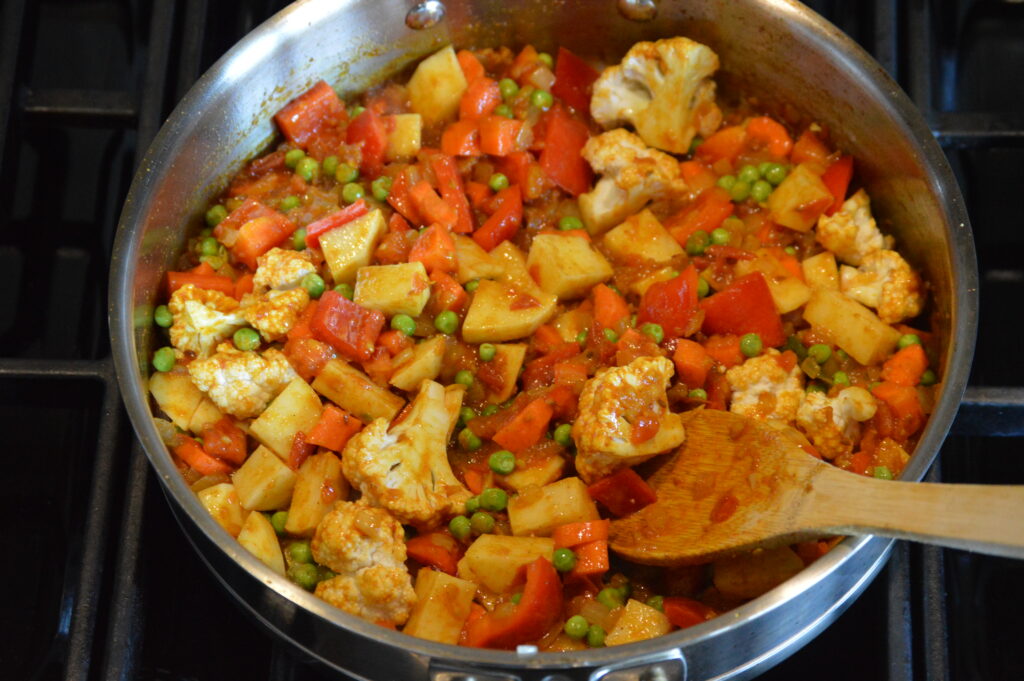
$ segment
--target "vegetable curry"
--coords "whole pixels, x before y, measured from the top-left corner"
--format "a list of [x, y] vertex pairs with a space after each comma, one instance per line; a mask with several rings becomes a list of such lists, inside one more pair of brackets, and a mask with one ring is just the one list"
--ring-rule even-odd
[[875, 222], [868, 194], [855, 183], [855, 160], [830, 144], [826, 129], [771, 117], [750, 100], [726, 107], [716, 99], [717, 54], [705, 46], [681, 37], [635, 45], [619, 63], [600, 70], [567, 50], [443, 49], [420, 62], [410, 78], [384, 84], [347, 103], [321, 81], [275, 114], [281, 141], [242, 169], [205, 215], [207, 227], [189, 241], [153, 319], [166, 343], [153, 354], [150, 386], [162, 435], [182, 473], [219, 524], [269, 567], [344, 611], [417, 637], [467, 646], [569, 650], [627, 643], [693, 626], [770, 589], [828, 551], [833, 542], [812, 542], [723, 559], [709, 565], [662, 568], [628, 563], [608, 551], [609, 518], [626, 516], [656, 500], [642, 475], [644, 462], [676, 449], [686, 438], [681, 411], [718, 408], [796, 428], [808, 451], [848, 471], [888, 479], [899, 475], [928, 412], [937, 381], [932, 336], [924, 329], [925, 284]]

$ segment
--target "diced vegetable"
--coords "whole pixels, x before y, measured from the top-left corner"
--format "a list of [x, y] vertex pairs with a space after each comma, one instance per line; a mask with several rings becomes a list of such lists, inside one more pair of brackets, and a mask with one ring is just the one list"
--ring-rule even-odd
[[306, 92], [292, 100], [274, 116], [274, 120], [287, 139], [296, 146], [304, 147], [326, 126], [337, 125], [344, 115], [344, 107], [334, 91], [326, 82], [321, 80]]
[[481, 227], [474, 232], [472, 237], [485, 251], [491, 251], [502, 242], [512, 237], [519, 229], [522, 219], [522, 201], [520, 191], [516, 184], [498, 192], [493, 201], [495, 207], [494, 211]]
[[461, 99], [468, 86], [466, 78], [452, 47], [448, 46], [420, 62], [407, 85], [410, 103], [413, 111], [421, 115], [425, 125], [429, 127], [453, 119], [458, 111]]
[[563, 599], [560, 579], [547, 557], [539, 557], [526, 567], [526, 584], [519, 602], [509, 609], [484, 614], [468, 621], [465, 630], [464, 645], [476, 647], [513, 648], [519, 644], [535, 640], [548, 631], [560, 613]]
[[396, 356], [393, 361], [394, 370], [389, 380], [390, 384], [402, 390], [410, 391], [414, 390], [425, 380], [434, 380], [440, 373], [445, 352], [445, 341], [443, 336], [435, 336], [421, 343], [415, 345]]
[[349, 221], [342, 227], [322, 233], [319, 238], [320, 246], [335, 283], [353, 283], [359, 268], [369, 265], [378, 243], [387, 231], [387, 226], [380, 211], [374, 210], [366, 214]]
[[525, 490], [509, 500], [508, 512], [513, 534], [517, 536], [532, 535], [544, 536], [550, 534], [556, 527], [570, 523], [597, 520], [599, 516], [597, 509], [584, 483], [577, 477], [567, 477], [543, 487]]
[[645, 209], [606, 233], [603, 238], [604, 247], [615, 260], [625, 265], [636, 265], [648, 262], [661, 263], [668, 263], [674, 258], [683, 254], [683, 250], [668, 231], [649, 210]]
[[352, 359], [363, 360], [369, 359], [372, 354], [376, 340], [385, 324], [384, 314], [377, 310], [369, 310], [332, 290], [324, 293], [310, 322], [310, 326], [315, 337], [330, 345], [343, 355]]
[[361, 267], [357, 273], [353, 303], [369, 310], [377, 310], [389, 317], [400, 314], [404, 314], [414, 317], [419, 316], [428, 301], [430, 294], [430, 285], [426, 270], [420, 261], [399, 264]]
[[298, 469], [285, 524], [285, 530], [290, 534], [303, 537], [311, 537], [319, 523], [331, 509], [336, 501], [347, 499], [349, 492], [348, 482], [342, 475], [340, 458], [329, 452], [322, 452], [309, 457]]
[[237, 538], [240, 545], [258, 558], [265, 564], [280, 575], [285, 575], [285, 567], [284, 558], [278, 538], [269, 520], [261, 512], [249, 513], [244, 523]]
[[632, 513], [656, 501], [656, 493], [632, 468], [624, 468], [616, 473], [593, 483], [587, 488], [587, 492], [592, 499], [602, 504], [614, 515], [621, 517]]
[[319, 397], [306, 381], [296, 377], [270, 404], [258, 418], [251, 423], [250, 432], [263, 444], [284, 461], [289, 455], [296, 432], [306, 433], [314, 427], [320, 418], [322, 407]]
[[589, 239], [569, 233], [556, 234], [541, 234], [534, 237], [527, 261], [528, 270], [543, 290], [554, 295], [560, 300], [582, 297], [595, 285], [611, 277], [613, 273], [610, 263], [592, 245]]
[[346, 132], [346, 143], [354, 145], [359, 145], [361, 152], [360, 171], [366, 176], [375, 177], [379, 174], [384, 162], [388, 146], [388, 136], [387, 127], [382, 117], [371, 108], [367, 108], [350, 122]]
[[666, 338], [675, 338], [691, 334], [697, 324], [696, 315], [698, 311], [698, 275], [695, 267], [691, 266], [672, 279], [651, 284], [642, 297], [637, 317], [638, 324], [651, 323], [660, 325]]
[[415, 586], [417, 601], [403, 630], [406, 634], [441, 643], [454, 644], [458, 643], [460, 634], [470, 613], [471, 605], [477, 589], [476, 585], [472, 582], [427, 568], [421, 568], [417, 574]]
[[650, 606], [644, 604], [634, 599], [630, 599], [626, 604], [624, 611], [617, 621], [614, 627], [605, 638], [605, 645], [620, 645], [648, 639], [667, 634], [671, 628], [670, 622], [664, 613]]
[[763, 275], [759, 272], [754, 272], [735, 281], [717, 293], [701, 301], [701, 307], [705, 313], [703, 329], [706, 334], [730, 334], [743, 335], [749, 333], [757, 333], [766, 346], [780, 346], [785, 340], [780, 317], [775, 307], [771, 292]]
[[833, 196], [822, 180], [819, 174], [815, 173], [807, 164], [800, 164], [789, 173], [786, 178], [771, 194], [768, 200], [768, 206], [771, 218], [774, 222], [794, 230], [805, 232], [812, 228], [821, 214], [833, 203]]
[[573, 196], [577, 196], [589, 190], [593, 174], [581, 151], [589, 138], [589, 134], [586, 125], [573, 117], [563, 107], [557, 106], [547, 113], [546, 124], [545, 145], [540, 157], [541, 167], [552, 181]]
[[384, 154], [384, 161], [389, 162], [408, 161], [415, 158], [420, 150], [421, 144], [422, 117], [418, 114], [397, 114], [386, 117], [386, 127], [391, 129], [387, 137], [387, 142]]
[[564, 47], [559, 47], [555, 67], [555, 82], [551, 89], [551, 93], [578, 111], [585, 114], [589, 113], [590, 98], [593, 83], [597, 80], [599, 74], [591, 66]]
[[508, 285], [484, 279], [479, 284], [468, 311], [462, 327], [462, 337], [468, 343], [498, 342], [518, 339], [528, 336], [553, 316], [556, 310], [556, 298], [546, 294], [539, 297], [528, 294]]
[[324, 408], [318, 421], [306, 435], [306, 443], [341, 453], [349, 438], [361, 429], [362, 425], [361, 421], [344, 410], [339, 408], [332, 404], [327, 404]]
[[554, 549], [554, 543], [550, 538], [540, 537], [524, 537], [487, 534], [480, 536], [471, 544], [464, 557], [459, 563], [458, 572], [460, 577], [474, 582], [493, 593], [507, 593], [522, 580], [521, 568], [541, 557], [549, 558]]
[[199, 491], [197, 495], [200, 502], [211, 516], [233, 537], [237, 537], [241, 531], [249, 511], [242, 507], [234, 485], [228, 482], [224, 482]]
[[371, 381], [365, 374], [342, 360], [336, 359], [327, 362], [312, 384], [313, 389], [342, 408], [357, 416], [366, 423], [376, 418], [393, 419], [405, 404], [405, 400]]
[[872, 365], [882, 361], [893, 352], [900, 335], [898, 331], [881, 321], [874, 312], [838, 291], [829, 289], [815, 289], [804, 309], [804, 318], [814, 327], [825, 333], [842, 349], [861, 364]]
[[242, 507], [247, 510], [264, 511], [284, 508], [289, 504], [296, 479], [296, 473], [286, 466], [279, 457], [266, 447], [260, 445], [249, 457], [243, 465], [233, 476], [233, 482]]

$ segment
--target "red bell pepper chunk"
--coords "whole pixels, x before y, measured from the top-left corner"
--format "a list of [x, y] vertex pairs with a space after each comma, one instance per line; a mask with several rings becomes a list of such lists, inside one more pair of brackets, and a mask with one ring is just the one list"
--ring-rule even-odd
[[822, 181], [829, 190], [834, 198], [833, 203], [824, 211], [829, 217], [839, 210], [844, 202], [852, 176], [853, 168], [853, 157], [847, 155], [832, 163], [821, 176]]
[[202, 429], [203, 451], [212, 456], [239, 466], [245, 462], [246, 456], [246, 435], [229, 416], [225, 416], [216, 422], [208, 425]]
[[698, 275], [695, 267], [691, 265], [679, 275], [671, 279], [652, 284], [643, 295], [637, 315], [638, 324], [653, 323], [660, 324], [666, 338], [676, 338], [688, 335], [696, 330], [695, 316], [699, 308], [698, 285]]
[[589, 109], [592, 87], [599, 75], [597, 71], [584, 61], [564, 47], [560, 47], [555, 65], [555, 82], [551, 89], [552, 94], [560, 99], [573, 108], [583, 113], [589, 113]]
[[663, 601], [663, 611], [672, 625], [681, 628], [685, 628], [703, 623], [715, 616], [715, 612], [708, 606], [696, 600], [682, 597], [665, 597]]
[[485, 154], [501, 157], [505, 156], [516, 151], [518, 137], [523, 125], [522, 121], [511, 119], [497, 115], [488, 115], [481, 118], [478, 122], [479, 126], [480, 144], [481, 151]]
[[540, 157], [541, 166], [549, 178], [564, 190], [576, 197], [589, 190], [592, 178], [592, 170], [580, 153], [589, 138], [587, 126], [582, 122], [572, 117], [564, 107], [556, 106], [547, 113], [545, 145]]
[[695, 202], [665, 220], [664, 225], [678, 242], [685, 247], [687, 241], [692, 234], [701, 230], [709, 233], [720, 226], [724, 220], [734, 212], [734, 205], [728, 192], [720, 187], [715, 186], [703, 191]]
[[321, 80], [307, 91], [291, 101], [274, 116], [275, 121], [286, 138], [295, 145], [303, 147], [324, 127], [338, 124], [345, 112], [344, 106], [332, 88], [325, 82]]
[[624, 468], [616, 473], [595, 482], [588, 487], [588, 492], [593, 499], [603, 504], [612, 514], [620, 517], [628, 515], [656, 501], [656, 493], [632, 468]]
[[413, 537], [406, 542], [406, 549], [409, 557], [424, 565], [430, 566], [451, 575], [455, 575], [457, 571], [457, 564], [461, 553], [459, 544], [452, 536], [444, 532], [433, 532]]
[[178, 439], [178, 443], [173, 448], [174, 453], [192, 468], [203, 475], [212, 475], [230, 473], [233, 469], [227, 463], [209, 455], [193, 438], [181, 435]]
[[471, 82], [461, 97], [459, 117], [463, 120], [477, 120], [491, 113], [502, 101], [502, 95], [497, 82], [487, 77], [480, 77]]
[[324, 409], [319, 420], [310, 431], [305, 439], [308, 444], [325, 448], [337, 452], [341, 452], [348, 440], [362, 428], [362, 422], [345, 410], [329, 403]]
[[513, 237], [521, 226], [523, 211], [520, 189], [516, 184], [500, 191], [493, 199], [495, 210], [483, 225], [473, 233], [472, 238], [483, 248], [488, 251], [492, 250], [502, 242]]
[[457, 219], [456, 210], [442, 199], [426, 180], [421, 180], [410, 188], [409, 193], [410, 198], [419, 214], [422, 216], [424, 224], [438, 224], [448, 229], [453, 229]]
[[379, 175], [384, 163], [384, 157], [387, 145], [388, 132], [383, 118], [369, 107], [349, 123], [346, 134], [346, 143], [361, 145], [361, 154], [360, 169], [363, 174], [369, 177], [375, 177]]
[[321, 236], [327, 232], [342, 226], [368, 213], [368, 205], [364, 199], [360, 199], [350, 205], [312, 223], [307, 225], [305, 242], [308, 248], [320, 248], [319, 240]]
[[465, 626], [461, 642], [468, 646], [507, 649], [511, 649], [518, 645], [535, 641], [542, 637], [561, 614], [563, 599], [562, 585], [557, 572], [547, 559], [540, 557], [526, 567], [526, 583], [519, 603], [506, 610], [502, 609], [492, 613], [484, 613], [470, 619]]
[[436, 176], [439, 190], [442, 198], [448, 205], [455, 209], [457, 215], [453, 231], [460, 234], [469, 234], [474, 230], [473, 215], [466, 195], [461, 176], [454, 158], [450, 156], [439, 154], [432, 160], [431, 164]]
[[387, 197], [387, 202], [411, 224], [416, 225], [422, 224], [423, 221], [417, 210], [410, 194], [410, 190], [411, 184], [407, 173], [404, 170], [393, 177], [392, 184]]
[[782, 345], [785, 341], [781, 320], [763, 273], [754, 272], [736, 280], [719, 292], [703, 300], [700, 304], [705, 313], [702, 329], [705, 334], [733, 334], [741, 336], [750, 333], [757, 333], [766, 347]]
[[250, 220], [241, 226], [234, 244], [231, 248], [233, 256], [252, 270], [256, 270], [258, 257], [285, 241], [299, 227], [282, 214], [276, 212], [272, 215], [266, 215]]
[[375, 343], [385, 323], [385, 317], [380, 311], [367, 309], [347, 299], [336, 291], [328, 290], [321, 296], [310, 324], [314, 337], [330, 345], [343, 355], [351, 359], [363, 361], [370, 359], [373, 353]]
[[201, 289], [215, 290], [230, 296], [234, 296], [235, 290], [235, 284], [230, 277], [213, 274], [202, 274], [191, 272], [167, 272], [168, 293], [172, 293], [187, 284], [191, 284]]

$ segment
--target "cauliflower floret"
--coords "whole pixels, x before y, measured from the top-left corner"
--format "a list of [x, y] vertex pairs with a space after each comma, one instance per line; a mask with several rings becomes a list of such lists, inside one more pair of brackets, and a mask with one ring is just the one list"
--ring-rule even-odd
[[[625, 366], [602, 370], [586, 383], [580, 397], [578, 415], [571, 432], [577, 447], [576, 468], [582, 478], [589, 483], [625, 467], [635, 465], [680, 445], [685, 435], [680, 416], [668, 410], [666, 390], [674, 371], [672, 362], [662, 357], [640, 357]], [[659, 424], [654, 435], [639, 443], [633, 441], [637, 425], [653, 422]]]
[[200, 357], [207, 357], [216, 345], [228, 337], [245, 324], [245, 320], [239, 313], [239, 302], [219, 291], [198, 288], [192, 284], [186, 284], [175, 291], [171, 296], [168, 307], [173, 316], [173, 323], [170, 329], [170, 339], [173, 346], [181, 352], [191, 352]]
[[240, 351], [229, 343], [222, 343], [217, 348], [217, 352], [211, 357], [191, 362], [187, 367], [194, 384], [201, 390], [223, 411], [240, 418], [256, 417], [297, 375], [283, 353], [271, 347], [261, 354], [253, 351]]
[[787, 423], [794, 419], [804, 396], [802, 373], [797, 365], [788, 371], [777, 361], [781, 353], [769, 347], [762, 355], [748, 359], [742, 364], [728, 369], [726, 377], [732, 391], [730, 412], [763, 420], [774, 420]]
[[287, 250], [276, 247], [257, 258], [257, 269], [253, 278], [254, 290], [261, 291], [269, 289], [283, 290], [297, 288], [305, 276], [312, 273], [316, 273], [317, 269], [311, 261], [311, 255], [309, 251], [301, 251]]
[[590, 138], [580, 152], [596, 172], [602, 175], [592, 191], [578, 196], [581, 213], [591, 233], [600, 233], [621, 222], [641, 209], [648, 201], [663, 198], [671, 194], [686, 192], [686, 185], [680, 174], [678, 162], [671, 156], [647, 147], [638, 136], [623, 129], [618, 129]]
[[241, 301], [241, 312], [245, 320], [260, 332], [264, 339], [268, 341], [276, 340], [288, 333], [295, 324], [304, 308], [308, 305], [310, 299], [307, 291], [303, 287], [286, 290], [271, 290], [260, 295], [246, 294]]
[[822, 215], [817, 222], [816, 240], [823, 246], [834, 253], [840, 261], [852, 265], [859, 265], [863, 259], [871, 253], [892, 246], [892, 239], [882, 235], [871, 213], [869, 196], [862, 188], [844, 202], [839, 211], [831, 216]]
[[843, 266], [840, 272], [840, 285], [843, 293], [869, 307], [875, 308], [881, 320], [889, 325], [919, 315], [924, 302], [920, 277], [901, 256], [898, 252], [890, 250], [878, 250], [866, 256], [859, 268]]
[[873, 417], [877, 409], [875, 398], [864, 388], [854, 386], [844, 389], [832, 399], [822, 392], [807, 393], [796, 415], [797, 424], [808, 436], [821, 455], [828, 459], [850, 452], [860, 436], [860, 423]]
[[607, 68], [594, 84], [590, 110], [595, 120], [606, 129], [631, 123], [646, 144], [667, 151], [680, 154], [688, 152], [693, 137], [699, 133], [706, 136], [712, 134], [721, 123], [722, 115], [715, 101], [715, 82], [710, 78], [720, 65], [717, 55], [706, 46], [684, 37], [676, 37], [652, 42], [640, 42], [632, 47], [619, 65]]
[[337, 577], [318, 583], [315, 595], [342, 610], [371, 621], [396, 625], [405, 624], [416, 600], [410, 575], [405, 565], [407, 553], [402, 525], [385, 510], [371, 507], [362, 502], [339, 501], [318, 525], [311, 543], [312, 552], [316, 561], [337, 573]]
[[435, 381], [424, 380], [406, 418], [390, 428], [388, 419], [378, 418], [347, 442], [342, 459], [343, 473], [353, 486], [359, 487], [367, 503], [387, 509], [402, 522], [422, 527], [433, 527], [446, 516], [464, 512], [465, 501], [472, 495], [454, 476], [447, 457], [447, 443], [451, 417], [445, 403], [445, 389]]

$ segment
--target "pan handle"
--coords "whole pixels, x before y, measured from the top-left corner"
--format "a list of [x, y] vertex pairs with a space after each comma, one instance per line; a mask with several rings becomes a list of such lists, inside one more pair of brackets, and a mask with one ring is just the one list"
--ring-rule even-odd
[[671, 649], [647, 655], [630, 658], [621, 662], [610, 664], [594, 669], [586, 667], [551, 669], [525, 667], [517, 670], [493, 670], [455, 666], [450, 663], [431, 662], [428, 674], [431, 681], [687, 681], [687, 663], [680, 649]]
[[644, 656], [631, 658], [620, 663], [607, 665], [596, 670], [590, 675], [588, 681], [686, 681], [687, 675], [687, 666], [685, 658], [680, 649], [671, 649]]

